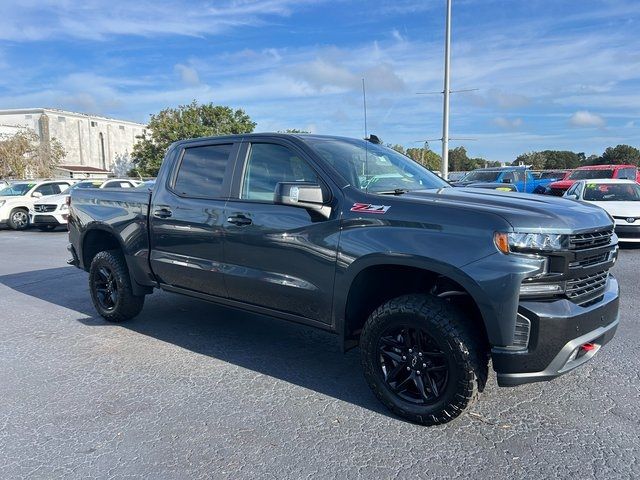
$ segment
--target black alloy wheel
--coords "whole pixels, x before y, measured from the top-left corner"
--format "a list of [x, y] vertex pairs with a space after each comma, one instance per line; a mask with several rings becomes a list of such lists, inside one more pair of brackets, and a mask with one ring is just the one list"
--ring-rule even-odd
[[94, 281], [94, 287], [96, 294], [96, 298], [101, 307], [106, 311], [111, 311], [115, 309], [118, 299], [118, 286], [112, 271], [106, 266], [101, 266], [97, 269]]
[[394, 393], [404, 400], [420, 405], [426, 405], [436, 403], [446, 389], [449, 376], [449, 365], [446, 356], [433, 337], [428, 334], [424, 329], [408, 326], [392, 327], [381, 336], [378, 345], [380, 367], [386, 384]]

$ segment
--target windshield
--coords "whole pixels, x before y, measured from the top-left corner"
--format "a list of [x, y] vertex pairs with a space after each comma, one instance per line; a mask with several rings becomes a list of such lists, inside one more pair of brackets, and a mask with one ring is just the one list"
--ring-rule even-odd
[[305, 138], [306, 143], [319, 155], [336, 169], [346, 181], [356, 188], [373, 193], [393, 193], [397, 190], [404, 191], [445, 188], [450, 187], [448, 183], [409, 158], [391, 149], [364, 140], [315, 138]]
[[21, 196], [26, 195], [31, 188], [35, 186], [35, 183], [18, 183], [4, 188], [4, 189], [0, 190], [0, 196]]
[[465, 182], [469, 181], [478, 182], [496, 182], [501, 172], [499, 171], [485, 171], [479, 170], [477, 171], [473, 171], [468, 173], [461, 181]]
[[71, 187], [70, 190], [80, 189], [87, 188], [98, 188], [105, 182], [99, 181], [84, 181], [76, 184]]
[[610, 169], [593, 169], [589, 170], [576, 170], [571, 173], [568, 178], [573, 180], [588, 179], [594, 179], [613, 178], [614, 171]]
[[636, 184], [617, 184], [589, 183], [585, 186], [585, 190], [583, 198], [587, 201], [640, 201], [640, 186]]

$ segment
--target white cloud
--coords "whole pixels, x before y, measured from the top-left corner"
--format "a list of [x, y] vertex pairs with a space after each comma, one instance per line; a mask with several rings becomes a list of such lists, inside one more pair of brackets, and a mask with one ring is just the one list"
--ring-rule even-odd
[[605, 120], [599, 115], [590, 112], [585, 110], [581, 110], [574, 113], [570, 118], [569, 122], [571, 126], [578, 127], [596, 127], [601, 128], [605, 126], [606, 124]]
[[494, 124], [502, 128], [511, 130], [516, 129], [522, 126], [523, 122], [522, 118], [514, 118], [498, 117], [493, 120]]
[[189, 66], [182, 64], [176, 64], [174, 67], [174, 71], [176, 72], [183, 83], [189, 86], [196, 86], [200, 84], [200, 80], [198, 72], [194, 67]]

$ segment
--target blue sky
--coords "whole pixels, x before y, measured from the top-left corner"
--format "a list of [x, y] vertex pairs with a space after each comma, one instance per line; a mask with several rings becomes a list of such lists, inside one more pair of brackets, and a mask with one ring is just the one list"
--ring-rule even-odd
[[[53, 107], [146, 122], [150, 113], [195, 100], [242, 108], [258, 123], [257, 132], [300, 128], [318, 133], [363, 136], [361, 78], [366, 77], [369, 128], [386, 142], [418, 147], [421, 140], [441, 137], [442, 96], [415, 94], [442, 90], [444, 0], [346, 1], [298, 0], [138, 1], [0, 0], [0, 108]], [[452, 90], [475, 88], [479, 90], [451, 95], [451, 137], [470, 137], [476, 140], [452, 142], [452, 146], [464, 144], [471, 155], [506, 161], [527, 150], [564, 149], [600, 154], [609, 145], [627, 143], [640, 146], [640, 0], [453, 0]], [[439, 151], [439, 142], [430, 142], [432, 149]]]

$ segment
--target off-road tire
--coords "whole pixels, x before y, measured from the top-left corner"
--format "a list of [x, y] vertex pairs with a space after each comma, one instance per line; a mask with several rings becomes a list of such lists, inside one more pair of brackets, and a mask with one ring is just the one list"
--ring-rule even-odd
[[[14, 208], [10, 213], [7, 223], [10, 228], [14, 230], [23, 230], [29, 227], [29, 219], [28, 210], [21, 208]], [[21, 218], [27, 217], [23, 222], [19, 222], [15, 216], [19, 214]]]
[[[376, 396], [393, 413], [412, 422], [424, 425], [434, 425], [446, 423], [457, 417], [476, 401], [486, 382], [488, 370], [488, 356], [484, 338], [473, 328], [463, 312], [444, 300], [430, 295], [412, 294], [402, 296], [389, 300], [372, 313], [365, 324], [360, 338], [361, 360], [366, 380]], [[431, 405], [416, 405], [402, 398], [386, 383], [380, 360], [379, 343], [381, 336], [395, 325], [401, 326], [409, 324], [427, 332], [439, 345], [449, 366], [447, 384], [439, 399]]]
[[[125, 260], [121, 252], [113, 250], [99, 252], [93, 259], [91, 263], [89, 275], [89, 287], [93, 304], [100, 315], [108, 321], [113, 322], [122, 322], [130, 319], [139, 314], [143, 307], [145, 296], [138, 296], [133, 294], [131, 285], [131, 281]], [[106, 308], [101, 302], [99, 298], [97, 289], [100, 282], [100, 275], [99, 271], [103, 267], [110, 272], [117, 288], [117, 298], [114, 304], [113, 308]]]

